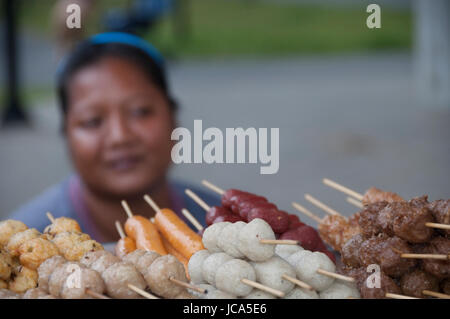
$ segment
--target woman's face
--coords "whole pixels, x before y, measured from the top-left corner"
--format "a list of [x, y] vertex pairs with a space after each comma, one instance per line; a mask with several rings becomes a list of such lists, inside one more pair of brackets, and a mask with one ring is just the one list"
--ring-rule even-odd
[[69, 148], [75, 168], [84, 182], [89, 188], [102, 195], [123, 197], [141, 194], [163, 180], [170, 165], [172, 141], [170, 137], [174, 124], [174, 118], [167, 99], [163, 94], [135, 65], [120, 58], [107, 57], [76, 72], [69, 82], [69, 106], [67, 116], [67, 135]]

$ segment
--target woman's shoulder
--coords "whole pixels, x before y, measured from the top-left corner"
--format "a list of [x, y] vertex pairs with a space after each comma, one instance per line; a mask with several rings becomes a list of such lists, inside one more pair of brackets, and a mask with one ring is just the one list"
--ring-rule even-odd
[[29, 228], [35, 228], [41, 231], [50, 223], [46, 216], [46, 212], [51, 212], [56, 217], [66, 216], [71, 218], [73, 214], [73, 210], [71, 206], [69, 194], [69, 178], [68, 178], [50, 187], [34, 198], [20, 207], [16, 210], [9, 214], [8, 218], [23, 221]]

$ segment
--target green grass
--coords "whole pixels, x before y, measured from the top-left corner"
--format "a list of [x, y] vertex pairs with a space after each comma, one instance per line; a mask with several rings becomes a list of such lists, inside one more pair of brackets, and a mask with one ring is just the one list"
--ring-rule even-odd
[[[369, 30], [366, 26], [367, 13], [363, 5], [351, 7], [308, 5], [278, 5], [272, 2], [232, 0], [188, 0], [189, 24], [188, 37], [183, 39], [176, 37], [173, 27], [173, 17], [166, 17], [152, 32], [147, 32], [144, 36], [158, 47], [166, 54], [183, 57], [248, 56], [277, 56], [324, 53], [338, 53], [356, 51], [360, 52], [389, 49], [407, 49], [411, 47], [412, 21], [411, 12], [392, 10], [381, 8], [382, 28]], [[52, 32], [48, 17], [53, 0], [28, 0], [23, 9], [22, 18], [25, 24], [47, 33]], [[115, 4], [123, 6], [127, 1], [100, 0], [95, 13], [97, 17], [102, 10]], [[98, 31], [96, 23], [91, 23], [88, 28], [90, 32]]]

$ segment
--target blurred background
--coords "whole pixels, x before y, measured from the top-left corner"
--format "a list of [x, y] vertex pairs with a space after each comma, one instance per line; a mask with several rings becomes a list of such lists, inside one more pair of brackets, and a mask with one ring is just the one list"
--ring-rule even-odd
[[[345, 196], [321, 183], [322, 178], [328, 177], [362, 193], [371, 186], [397, 192], [406, 198], [428, 193], [430, 200], [450, 197], [450, 35], [450, 2], [419, 0], [376, 1], [381, 7], [381, 29], [369, 29], [366, 25], [368, 0], [322, 0], [318, 1], [284, 0], [183, 0], [179, 1], [123, 0], [38, 0], [1, 0], [0, 104], [2, 115], [0, 135], [0, 219], [72, 172], [63, 137], [59, 132], [60, 119], [55, 97], [54, 78], [58, 62], [63, 53], [81, 38], [104, 30], [125, 30], [139, 33], [160, 49], [169, 60], [169, 76], [175, 96], [180, 101], [179, 125], [192, 129], [194, 119], [203, 119], [203, 127], [257, 127], [280, 127], [280, 169], [276, 175], [259, 175], [259, 165], [241, 164], [227, 165], [185, 164], [174, 167], [172, 176], [197, 184], [204, 178], [224, 188], [238, 188], [264, 195], [280, 207], [293, 213], [290, 203], [296, 201], [323, 216], [320, 210], [308, 204], [303, 197], [308, 192], [347, 216], [357, 209], [345, 202]], [[81, 32], [71, 32], [59, 26], [65, 21], [64, 8], [71, 3], [80, 3], [83, 9]], [[16, 44], [16, 52], [11, 52], [11, 42]]]

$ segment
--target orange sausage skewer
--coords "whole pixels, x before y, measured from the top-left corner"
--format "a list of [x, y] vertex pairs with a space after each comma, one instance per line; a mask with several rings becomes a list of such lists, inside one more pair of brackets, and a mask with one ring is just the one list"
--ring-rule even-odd
[[128, 236], [136, 242], [136, 248], [150, 251], [154, 251], [162, 255], [166, 255], [167, 253], [157, 229], [150, 220], [142, 216], [137, 215], [133, 215], [130, 208], [125, 200], [123, 200], [122, 205], [128, 216], [128, 218], [125, 224], [125, 231]]
[[121, 258], [135, 250], [136, 250], [136, 245], [134, 241], [134, 240], [129, 237], [126, 236], [123, 230], [119, 221], [116, 221], [115, 224], [117, 230], [121, 238], [118, 241], [115, 247], [115, 252], [117, 257]]
[[155, 220], [155, 225], [164, 238], [165, 237], [170, 244], [186, 258], [189, 259], [197, 251], [205, 249], [203, 245], [201, 236], [196, 233], [185, 223], [170, 209], [160, 209], [156, 203], [146, 194], [143, 199], [156, 211]]

